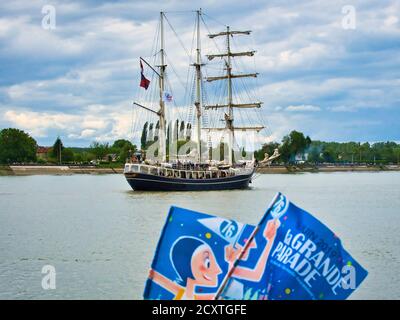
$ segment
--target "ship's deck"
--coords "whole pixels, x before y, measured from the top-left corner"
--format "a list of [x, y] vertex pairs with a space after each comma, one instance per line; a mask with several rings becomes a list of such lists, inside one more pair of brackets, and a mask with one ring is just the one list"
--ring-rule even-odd
[[164, 177], [178, 178], [189, 179], [214, 179], [218, 178], [231, 177], [239, 175], [247, 175], [252, 173], [254, 169], [253, 167], [230, 168], [226, 169], [219, 169], [215, 167], [193, 167], [193, 169], [185, 169], [185, 167], [176, 168], [160, 166], [156, 166], [138, 163], [126, 163], [124, 169], [124, 174], [136, 173], [140, 173], [147, 174]]

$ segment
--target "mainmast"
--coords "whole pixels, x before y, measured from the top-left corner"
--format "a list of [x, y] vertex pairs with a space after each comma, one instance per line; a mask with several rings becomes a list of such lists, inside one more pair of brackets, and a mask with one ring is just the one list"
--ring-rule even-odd
[[232, 90], [231, 69], [231, 61], [230, 38], [230, 29], [227, 25], [227, 60], [226, 64], [227, 74], [228, 96], [228, 114], [225, 114], [226, 127], [229, 131], [228, 142], [228, 150], [229, 154], [228, 159], [230, 165], [234, 164], [233, 163], [233, 157], [232, 153], [233, 149], [234, 134], [233, 119], [232, 94]]
[[224, 53], [207, 55], [208, 59], [211, 60], [217, 57], [222, 58], [228, 57], [225, 61], [226, 69], [226, 75], [222, 76], [210, 77], [206, 78], [208, 82], [227, 79], [227, 90], [228, 94], [227, 99], [227, 104], [218, 105], [211, 105], [205, 106], [205, 109], [210, 109], [227, 108], [224, 119], [226, 124], [225, 128], [208, 128], [206, 129], [228, 130], [229, 137], [228, 138], [228, 150], [229, 154], [228, 159], [230, 165], [233, 165], [233, 154], [234, 132], [236, 130], [254, 130], [259, 131], [263, 129], [263, 127], [234, 127], [234, 108], [257, 108], [261, 107], [262, 102], [250, 103], [243, 103], [239, 104], [233, 102], [232, 91], [232, 79], [246, 77], [257, 77], [258, 73], [244, 74], [232, 74], [232, 66], [231, 59], [232, 57], [253, 56], [256, 51], [238, 52], [231, 52], [230, 38], [234, 35], [249, 35], [252, 31], [231, 31], [228, 25], [225, 32], [221, 32], [217, 34], [209, 34], [210, 39], [220, 36], [226, 36], [227, 46], [227, 51]]
[[201, 163], [201, 113], [202, 104], [201, 91], [201, 53], [200, 30], [200, 21], [201, 9], [196, 11], [197, 13], [197, 38], [196, 59], [196, 63], [192, 64], [196, 67], [196, 96], [195, 105], [196, 109], [197, 127], [197, 146], [198, 160], [197, 158], [198, 163]]
[[159, 115], [159, 144], [160, 142], [159, 151], [159, 156], [162, 162], [166, 162], [166, 126], [165, 113], [165, 109], [164, 96], [163, 98], [165, 87], [165, 71], [166, 67], [165, 63], [164, 40], [164, 28], [163, 23], [164, 13], [160, 11], [160, 47], [161, 63], [158, 67], [160, 68], [159, 85], [160, 100], [159, 101], [160, 109], [158, 113]]

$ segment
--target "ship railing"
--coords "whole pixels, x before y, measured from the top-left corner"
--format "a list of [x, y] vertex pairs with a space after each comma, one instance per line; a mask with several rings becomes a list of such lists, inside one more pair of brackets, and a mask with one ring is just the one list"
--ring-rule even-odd
[[249, 168], [232, 168], [224, 170], [185, 170], [154, 166], [143, 164], [126, 164], [124, 169], [124, 173], [140, 173], [173, 178], [194, 179], [205, 179], [220, 178], [234, 176], [242, 174], [250, 174], [253, 169]]

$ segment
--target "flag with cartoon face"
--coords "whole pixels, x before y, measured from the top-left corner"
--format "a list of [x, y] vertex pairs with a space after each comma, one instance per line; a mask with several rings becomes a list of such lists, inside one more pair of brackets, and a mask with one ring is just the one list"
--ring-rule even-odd
[[175, 207], [171, 207], [159, 240], [144, 292], [144, 299], [160, 299], [164, 300], [177, 299], [213, 299], [220, 285], [227, 273], [228, 269], [232, 267], [233, 256], [243, 247], [245, 240], [253, 231], [255, 227], [235, 221]]
[[219, 298], [226, 299], [280, 300], [287, 299], [291, 300], [346, 299], [361, 283], [367, 275], [367, 271], [344, 249], [340, 240], [335, 233], [310, 214], [294, 205], [283, 195], [279, 192], [258, 225], [254, 236], [249, 245], [248, 255], [237, 262], [231, 271], [231, 275], [220, 293]]

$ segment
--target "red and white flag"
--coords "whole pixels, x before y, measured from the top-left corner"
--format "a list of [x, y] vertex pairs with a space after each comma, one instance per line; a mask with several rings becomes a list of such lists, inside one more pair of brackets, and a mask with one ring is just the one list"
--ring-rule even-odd
[[143, 65], [141, 60], [140, 59], [141, 76], [140, 87], [142, 87], [146, 90], [147, 90], [150, 84], [150, 80], [147, 79], [144, 75], [144, 70]]

